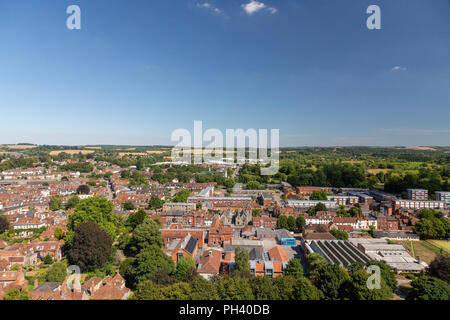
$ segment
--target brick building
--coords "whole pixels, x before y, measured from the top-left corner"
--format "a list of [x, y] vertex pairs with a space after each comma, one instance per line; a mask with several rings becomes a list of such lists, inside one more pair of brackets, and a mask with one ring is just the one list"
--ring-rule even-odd
[[215, 219], [217, 220], [214, 220], [209, 230], [208, 243], [211, 246], [223, 246], [226, 244], [231, 244], [232, 242], [232, 234], [233, 236], [232, 228], [229, 226], [224, 226], [222, 221], [219, 219]]
[[252, 219], [252, 223], [254, 227], [275, 228], [277, 223], [277, 218], [271, 217], [253, 217]]

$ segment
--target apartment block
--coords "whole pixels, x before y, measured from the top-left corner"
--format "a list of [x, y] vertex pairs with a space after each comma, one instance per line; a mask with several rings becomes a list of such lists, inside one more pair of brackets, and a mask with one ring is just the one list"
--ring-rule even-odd
[[408, 200], [414, 200], [423, 201], [428, 200], [428, 190], [422, 189], [407, 189], [407, 192]]
[[450, 204], [450, 191], [436, 191], [435, 194], [436, 201], [442, 201], [446, 203], [446, 204]]

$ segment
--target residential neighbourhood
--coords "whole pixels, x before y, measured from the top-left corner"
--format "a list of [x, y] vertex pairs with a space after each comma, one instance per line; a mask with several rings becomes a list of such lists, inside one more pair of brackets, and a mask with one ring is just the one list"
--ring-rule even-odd
[[[448, 256], [446, 234], [433, 243], [423, 230], [424, 215], [434, 215], [438, 210], [448, 236], [448, 214], [450, 207], [446, 191], [436, 191], [431, 199], [429, 190], [408, 188], [403, 194], [394, 194], [375, 188], [292, 186], [289, 182], [275, 183], [248, 188], [253, 182], [243, 182], [251, 165], [239, 165], [207, 164], [208, 172], [204, 174], [205, 165], [198, 166], [146, 164], [119, 166], [112, 162], [84, 156], [80, 154], [76, 160], [69, 156], [51, 164], [39, 162], [25, 169], [10, 169], [0, 171], [0, 197], [1, 217], [7, 226], [1, 235], [0, 246], [0, 294], [4, 299], [14, 289], [28, 294], [29, 299], [46, 300], [131, 299], [140, 293], [138, 277], [150, 278], [164, 287], [165, 282], [156, 275], [130, 275], [130, 268], [139, 268], [140, 253], [148, 246], [141, 242], [155, 232], [152, 228], [157, 227], [158, 248], [150, 247], [148, 264], [157, 254], [168, 257], [154, 262], [161, 266], [169, 264], [167, 277], [187, 281], [176, 273], [180, 267], [186, 277], [196, 276], [211, 282], [219, 281], [220, 277], [234, 277], [242, 272], [241, 259], [247, 260], [249, 276], [274, 279], [292, 274], [292, 263], [296, 261], [306, 275], [313, 256], [321, 257], [326, 263], [338, 266], [350, 274], [356, 265], [369, 265], [373, 261], [385, 264], [400, 282], [428, 272], [431, 262], [440, 255]], [[79, 278], [73, 280], [67, 269], [75, 260], [72, 252], [77, 233], [76, 224], [92, 220], [98, 228], [105, 230], [105, 216], [115, 229], [102, 266], [84, 266]], [[398, 299], [405, 296], [397, 286], [393, 292]], [[183, 176], [194, 169], [193, 179]], [[65, 170], [74, 167], [87, 172]], [[140, 157], [128, 156], [135, 162]], [[111, 211], [103, 212], [105, 204]], [[100, 212], [95, 208], [102, 202]], [[206, 177], [209, 182], [198, 182]], [[10, 161], [6, 156], [1, 163]]]
[[[442, 305], [444, 318], [450, 295], [450, 0], [332, 0], [136, 0], [132, 1], [88, 0], [0, 0], [0, 134], [0, 307], [11, 307], [11, 316], [26, 318], [54, 314], [57, 306], [64, 308], [62, 313], [85, 314], [88, 318], [105, 317], [106, 310], [121, 318], [142, 313], [150, 318], [203, 319], [295, 319], [314, 311], [315, 317], [371, 315], [406, 319]], [[7, 318], [6, 308], [0, 308], [0, 316]]]

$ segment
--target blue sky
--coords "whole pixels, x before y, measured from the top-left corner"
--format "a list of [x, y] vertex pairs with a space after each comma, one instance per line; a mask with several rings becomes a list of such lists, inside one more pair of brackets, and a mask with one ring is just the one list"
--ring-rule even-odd
[[[177, 128], [193, 129], [193, 120], [202, 120], [204, 128], [279, 128], [281, 146], [388, 145], [450, 145], [450, 0], [262, 0], [249, 6], [250, 0], [81, 0], [0, 0], [0, 143], [28, 142], [42, 144], [170, 144], [170, 133]], [[366, 26], [366, 8], [372, 4], [380, 5], [382, 14], [382, 30], [368, 30]], [[66, 7], [78, 4], [82, 12], [82, 30], [66, 29]]]

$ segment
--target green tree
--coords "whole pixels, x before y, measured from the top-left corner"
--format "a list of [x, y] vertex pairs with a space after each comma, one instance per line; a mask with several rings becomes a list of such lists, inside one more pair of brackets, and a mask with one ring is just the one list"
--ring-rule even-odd
[[163, 207], [164, 201], [160, 199], [160, 198], [156, 196], [152, 196], [149, 202], [149, 209], [153, 210], [157, 210]]
[[285, 271], [285, 275], [288, 276], [288, 275], [293, 276], [297, 278], [299, 278], [303, 276], [303, 268], [299, 259], [293, 258], [291, 258], [287, 266]]
[[136, 227], [130, 240], [127, 249], [131, 252], [137, 253], [143, 249], [153, 246], [156, 246], [160, 248], [163, 246], [164, 242], [160, 232], [160, 225], [154, 220], [150, 218], [146, 218], [141, 224]]
[[162, 293], [165, 298], [169, 300], [188, 300], [191, 294], [191, 287], [189, 283], [182, 282], [178, 282], [168, 286], [163, 289], [162, 288]]
[[119, 272], [120, 275], [123, 276], [126, 281], [126, 286], [128, 287], [132, 287], [135, 282], [134, 276], [133, 263], [135, 259], [136, 258], [127, 258], [120, 263]]
[[162, 289], [157, 285], [150, 280], [145, 280], [147, 281], [143, 281], [138, 284], [135, 292], [133, 298], [133, 300], [164, 300], [165, 298], [162, 292]]
[[434, 277], [425, 276], [422, 276], [411, 282], [412, 289], [409, 292], [407, 296], [407, 300], [450, 300], [450, 285], [447, 283], [439, 279]]
[[249, 281], [250, 286], [255, 300], [278, 300], [279, 298], [278, 292], [273, 284], [272, 280], [266, 277], [252, 277]]
[[416, 223], [413, 229], [422, 239], [431, 239], [450, 238], [450, 220], [444, 218], [442, 212], [437, 212], [433, 209], [423, 209], [419, 215], [420, 220]]
[[152, 245], [144, 248], [136, 255], [136, 259], [133, 261], [132, 268], [132, 277], [135, 281], [134, 285], [140, 282], [151, 279], [154, 277], [159, 270], [163, 269], [168, 271], [168, 273], [173, 273], [174, 269], [174, 264], [171, 258], [164, 253], [161, 248], [156, 245]]
[[56, 229], [55, 227], [54, 235], [56, 239], [60, 240], [64, 238], [64, 233], [62, 229], [58, 227]]
[[180, 191], [179, 191], [172, 200], [173, 202], [178, 203], [184, 203], [188, 200], [187, 199], [191, 194], [190, 190], [184, 189]]
[[261, 209], [255, 208], [257, 209], [252, 209], [252, 217], [258, 217], [262, 215], [260, 214], [264, 211]]
[[336, 239], [341, 240], [348, 240], [348, 234], [345, 230], [335, 229], [331, 229], [330, 232]]
[[289, 227], [288, 222], [288, 218], [284, 215], [280, 215], [277, 220], [277, 224], [276, 228], [279, 229], [288, 229]]
[[375, 265], [379, 267], [380, 267], [381, 276], [389, 287], [394, 291], [397, 287], [397, 282], [395, 277], [395, 273], [391, 267], [384, 261], [380, 261], [372, 260], [365, 265], [368, 266]]
[[66, 205], [66, 210], [70, 209], [75, 208], [78, 203], [79, 203], [80, 199], [78, 196], [74, 196], [72, 197], [71, 197], [68, 201]]
[[250, 285], [248, 279], [240, 277], [229, 277], [221, 280], [217, 282], [217, 290], [220, 300], [253, 300], [254, 298], [251, 286]]
[[31, 298], [29, 294], [25, 290], [21, 290], [14, 288], [12, 289], [8, 289], [5, 296], [4, 295], [3, 300], [31, 300]]
[[252, 190], [258, 190], [260, 186], [260, 183], [257, 181], [249, 181], [247, 184], [247, 189]]
[[311, 206], [311, 207], [307, 209], [306, 213], [310, 216], [314, 216], [316, 215], [316, 211], [315, 206]]
[[289, 216], [287, 220], [287, 224], [288, 228], [286, 228], [290, 231], [296, 231], [297, 227], [296, 226], [296, 221], [294, 217], [293, 216]]
[[297, 300], [319, 300], [323, 298], [324, 296], [322, 292], [316, 287], [313, 284], [309, 279], [303, 277], [298, 279], [297, 279], [295, 284], [294, 287], [294, 298]]
[[367, 282], [370, 276], [370, 274], [364, 269], [359, 269], [351, 274], [351, 280], [349, 282], [350, 291], [345, 293], [344, 298], [349, 298], [353, 300], [391, 300], [393, 296], [393, 292], [391, 288], [387, 285], [383, 278], [380, 279], [380, 288], [368, 289]]
[[338, 211], [337, 209], [336, 214], [339, 216], [346, 217], [350, 217], [350, 214], [345, 210], [345, 206], [344, 205], [340, 205]]
[[340, 294], [341, 287], [344, 282], [350, 278], [344, 269], [338, 265], [332, 264], [325, 264], [318, 268], [317, 272], [311, 280], [316, 287], [323, 292], [326, 299], [331, 300], [335, 300], [339, 298]]
[[307, 211], [307, 212], [310, 216], [314, 216], [316, 215], [318, 211], [327, 211], [326, 205], [321, 202], [319, 202], [314, 206], [310, 207]]
[[10, 224], [6, 217], [2, 215], [0, 215], [0, 234], [5, 232], [5, 231], [9, 230]]
[[190, 270], [196, 270], [196, 266], [194, 261], [190, 259], [184, 258], [182, 258], [178, 260], [174, 274], [175, 278], [179, 281], [183, 281], [187, 275]]
[[298, 216], [296, 219], [296, 228], [298, 233], [301, 233], [306, 224], [306, 221], [304, 217], [302, 216]]
[[310, 197], [310, 200], [322, 200], [326, 201], [328, 200], [326, 191], [313, 191]]
[[315, 209], [316, 214], [319, 211], [327, 211], [327, 207], [321, 202], [320, 202], [316, 204]]
[[425, 219], [421, 219], [414, 225], [413, 230], [415, 233], [419, 235], [421, 239], [432, 239], [437, 238], [438, 234], [433, 223], [432, 219], [428, 219], [424, 218]]
[[[156, 273], [152, 278], [152, 281], [162, 287], [174, 284], [176, 282], [177, 282], [174, 276], [173, 277], [173, 272], [166, 269], [158, 269]], [[186, 279], [188, 276], [187, 274]]]
[[250, 272], [250, 265], [249, 256], [248, 252], [244, 249], [237, 247], [235, 250], [235, 262], [234, 271], [237, 272], [246, 271]]
[[129, 202], [124, 202], [126, 203], [122, 203], [122, 209], [126, 211], [128, 211], [135, 210], [136, 208], [136, 207], [133, 203]]
[[318, 276], [317, 274], [317, 270], [318, 270], [323, 266], [327, 265], [328, 263], [320, 254], [316, 253], [312, 253], [308, 255], [307, 254], [307, 258], [306, 273], [310, 279], [316, 278]]
[[89, 195], [88, 194], [90, 193], [90, 189], [88, 185], [80, 185], [77, 189], [77, 194]]
[[53, 259], [52, 255], [48, 254], [47, 254], [43, 260], [44, 264], [47, 264], [48, 265], [53, 263]]
[[52, 282], [63, 282], [64, 280], [67, 276], [67, 265], [64, 261], [59, 261], [50, 266], [45, 275], [45, 281]]
[[112, 241], [109, 235], [96, 224], [96, 223], [88, 221], [89, 222], [83, 222], [77, 225], [73, 238], [72, 245], [68, 253], [69, 260], [71, 264], [78, 265], [82, 271], [89, 271], [103, 266], [111, 254], [112, 248]]
[[191, 295], [190, 299], [195, 300], [216, 300], [219, 298], [217, 293], [217, 289], [216, 288], [212, 282], [207, 280], [200, 276], [196, 276], [191, 283]]
[[375, 226], [371, 225], [370, 224], [368, 233], [373, 237], [375, 230], [376, 229]]
[[365, 269], [365, 265], [361, 262], [356, 262], [347, 267], [347, 271], [348, 271], [350, 275], [355, 272], [362, 269], [364, 270]]
[[50, 198], [49, 203], [49, 209], [52, 211], [56, 211], [62, 208], [62, 200], [60, 196], [58, 195]]
[[284, 276], [279, 276], [273, 279], [273, 284], [275, 288], [277, 291], [278, 297], [282, 300], [295, 300], [295, 287], [297, 283], [298, 278], [294, 276], [288, 275]]
[[351, 207], [348, 212], [348, 214], [352, 217], [358, 216], [362, 214], [362, 210], [361, 208]]
[[439, 255], [430, 263], [428, 268], [427, 269], [427, 274], [430, 276], [435, 277], [447, 282], [448, 283], [450, 283], [450, 255]]
[[146, 212], [142, 209], [140, 209], [130, 214], [125, 222], [125, 225], [131, 227], [132, 231], [133, 230], [139, 225], [142, 224], [144, 220], [147, 216]]
[[129, 251], [129, 246], [131, 238], [131, 236], [128, 230], [124, 230], [124, 231], [119, 237], [117, 241], [118, 241], [118, 248], [121, 250], [123, 250], [125, 255], [134, 255], [132, 254], [134, 253]]
[[73, 213], [69, 215], [68, 224], [68, 231], [65, 240], [70, 246], [73, 236], [74, 230], [79, 223], [91, 221], [95, 223], [110, 236], [111, 239], [115, 239], [118, 229], [119, 216], [113, 212], [114, 204], [103, 196], [93, 196], [86, 199], [81, 200], [76, 206]]
[[235, 183], [234, 179], [232, 178], [226, 178], [224, 181], [224, 186], [228, 189], [230, 189], [234, 187]]

